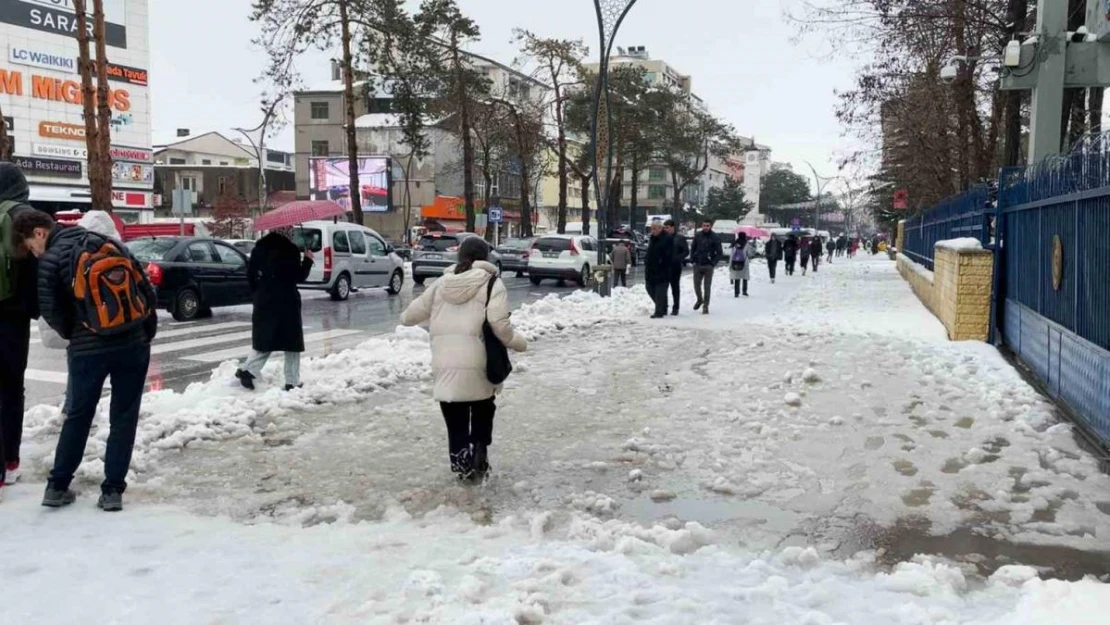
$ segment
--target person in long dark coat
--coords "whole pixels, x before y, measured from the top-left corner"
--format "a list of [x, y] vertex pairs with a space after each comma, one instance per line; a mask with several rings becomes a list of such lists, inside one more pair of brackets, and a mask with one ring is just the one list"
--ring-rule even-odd
[[669, 278], [671, 292], [672, 304], [671, 316], [678, 316], [680, 307], [680, 285], [684, 264], [690, 256], [690, 250], [686, 237], [679, 233], [673, 220], [667, 220], [664, 225], [665, 232], [671, 237], [674, 243], [673, 250], [672, 271]]
[[820, 236], [814, 236], [810, 242], [810, 255], [813, 271], [817, 272], [823, 252], [823, 248]]
[[666, 317], [668, 298], [668, 289], [673, 269], [674, 255], [674, 238], [665, 232], [660, 222], [653, 222], [645, 264], [645, 286], [655, 305], [653, 319]]
[[785, 264], [785, 268], [787, 275], [794, 275], [797, 256], [799, 249], [799, 244], [796, 235], [790, 234], [782, 245], [782, 251]]
[[774, 285], [776, 278], [777, 265], [783, 254], [783, 247], [782, 243], [772, 235], [768, 241], [764, 249], [770, 276], [771, 283]]
[[259, 377], [272, 352], [285, 352], [285, 387], [287, 391], [300, 386], [300, 354], [305, 351], [300, 294], [297, 285], [306, 279], [314, 263], [311, 251], [305, 249], [303, 259], [299, 249], [284, 232], [271, 232], [261, 239], [252, 252], [248, 266], [248, 279], [253, 295], [252, 332], [252, 353], [235, 375], [246, 389], [254, 390], [254, 379]]

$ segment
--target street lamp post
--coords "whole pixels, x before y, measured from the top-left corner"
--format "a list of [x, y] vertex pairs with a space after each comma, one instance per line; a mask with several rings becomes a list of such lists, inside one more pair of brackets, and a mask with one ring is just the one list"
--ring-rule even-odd
[[807, 161], [804, 161], [810, 168], [813, 174], [817, 188], [817, 194], [815, 202], [815, 217], [814, 228], [815, 232], [819, 230], [820, 222], [821, 199], [826, 185], [837, 178], [837, 176], [826, 178], [823, 183], [821, 179], [813, 165]]
[[[268, 106], [263, 107], [264, 116], [260, 125], [252, 129], [234, 128], [234, 130], [242, 134], [254, 149], [258, 163], [259, 175], [259, 196], [258, 205], [260, 214], [265, 212], [266, 202], [266, 177], [265, 144], [267, 132], [281, 99], [276, 97]], [[258, 143], [253, 140], [251, 133], [260, 132]], [[252, 208], [250, 218], [253, 222], [256, 217]]]
[[[599, 67], [596, 87], [591, 142], [594, 159], [593, 176], [598, 218], [598, 266], [605, 265], [606, 247], [604, 242], [608, 229], [608, 201], [612, 178], [612, 168], [613, 152], [609, 134], [611, 125], [610, 98], [608, 79], [609, 61], [616, 35], [625, 18], [637, 0], [594, 0], [599, 36]], [[605, 282], [598, 285], [599, 293], [603, 296], [610, 295], [611, 273]]]

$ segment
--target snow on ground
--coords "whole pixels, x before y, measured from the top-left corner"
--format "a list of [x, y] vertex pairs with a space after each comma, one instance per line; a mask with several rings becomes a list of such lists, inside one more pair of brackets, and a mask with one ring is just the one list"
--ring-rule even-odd
[[[29, 481], [8, 494], [2, 560], [30, 563], [1, 580], [27, 622], [73, 622], [69, 614], [36, 598], [49, 577], [99, 566], [72, 605], [104, 610], [120, 584], [138, 597], [120, 622], [145, 622], [155, 608], [183, 621], [265, 622], [710, 623], [1080, 623], [1108, 601], [1105, 585], [1030, 580], [1030, 563], [1048, 577], [1076, 578], [1110, 568], [1110, 483], [1046, 402], [985, 344], [946, 342], [942, 326], [921, 306], [889, 260], [840, 259], [814, 273], [767, 281], [765, 264], [754, 263], [750, 298], [734, 298], [724, 270], [718, 271], [711, 316], [693, 315], [691, 287], [684, 285], [682, 317], [654, 320], [642, 289], [619, 290], [609, 300], [582, 293], [541, 300], [515, 311], [512, 321], [534, 341], [499, 399], [491, 480], [477, 489], [458, 486], [447, 471], [443, 423], [430, 394], [430, 356], [424, 331], [403, 328], [348, 351], [304, 363], [305, 390], [279, 392], [280, 361], [271, 365], [255, 395], [234, 387], [229, 363], [183, 393], [155, 392], [146, 398], [127, 513], [109, 518], [89, 511], [108, 427], [102, 422], [82, 468], [78, 509], [51, 513], [34, 507], [59, 422], [56, 409], [39, 406], [28, 413]], [[165, 611], [166, 596], [189, 602], [192, 612]], [[912, 557], [918, 551], [951, 556], [944, 562]]]

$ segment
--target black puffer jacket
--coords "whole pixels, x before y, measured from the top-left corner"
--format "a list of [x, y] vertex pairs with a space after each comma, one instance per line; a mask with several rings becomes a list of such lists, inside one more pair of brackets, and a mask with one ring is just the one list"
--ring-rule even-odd
[[699, 230], [694, 237], [690, 255], [691, 261], [695, 266], [702, 267], [714, 267], [719, 263], [723, 253], [720, 239], [717, 234], [711, 231], [705, 231]]
[[[0, 319], [22, 321], [39, 316], [36, 281], [38, 263], [29, 252], [24, 258], [12, 260], [11, 269], [15, 295], [0, 302]], [[27, 182], [22, 171], [11, 162], [0, 162], [0, 202], [13, 201], [20, 203], [8, 212], [13, 221], [20, 212], [33, 209], [29, 204], [29, 190]]]
[[[157, 314], [151, 314], [144, 325], [117, 335], [106, 336], [94, 334], [78, 322], [76, 303], [72, 289], [75, 258], [85, 241], [86, 229], [76, 226], [55, 226], [48, 238], [46, 251], [39, 259], [38, 282], [38, 298], [43, 318], [63, 338], [69, 340], [68, 353], [72, 355], [93, 355], [130, 347], [148, 344], [153, 340], [157, 329]], [[144, 286], [151, 302], [157, 301], [153, 289], [144, 276]], [[120, 247], [126, 253], [126, 248]]]
[[674, 240], [673, 267], [676, 272], [681, 273], [684, 263], [690, 256], [690, 249], [686, 237], [677, 233], [673, 235]]

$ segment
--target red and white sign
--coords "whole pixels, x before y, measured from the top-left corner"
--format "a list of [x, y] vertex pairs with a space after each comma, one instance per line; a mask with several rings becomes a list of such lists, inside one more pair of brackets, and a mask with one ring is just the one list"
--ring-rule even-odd
[[116, 191], [114, 190], [112, 194], [113, 205], [118, 207], [135, 208], [153, 208], [152, 199], [152, 193], [148, 192], [128, 191]]
[[152, 150], [138, 148], [119, 146], [111, 146], [110, 150], [110, 154], [113, 161], [126, 161], [148, 163], [152, 163], [154, 159]]

